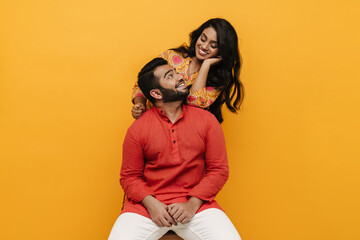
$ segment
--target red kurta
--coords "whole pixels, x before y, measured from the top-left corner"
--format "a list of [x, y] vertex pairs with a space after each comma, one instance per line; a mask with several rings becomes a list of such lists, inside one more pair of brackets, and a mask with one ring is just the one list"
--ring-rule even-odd
[[150, 218], [148, 212], [140, 203], [145, 196], [152, 195], [165, 204], [185, 202], [191, 195], [206, 201], [198, 211], [199, 212], [208, 208], [221, 208], [214, 199], [227, 180], [229, 171], [224, 137], [220, 124], [212, 114], [200, 108], [184, 105], [182, 113], [173, 125], [161, 109], [154, 107], [146, 112], [129, 127], [123, 145], [123, 158], [120, 182], [127, 196], [122, 213], [127, 212], [134, 212]]

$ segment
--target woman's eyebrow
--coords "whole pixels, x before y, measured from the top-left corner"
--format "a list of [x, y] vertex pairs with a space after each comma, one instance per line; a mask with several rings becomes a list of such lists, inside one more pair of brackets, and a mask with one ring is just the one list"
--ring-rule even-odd
[[[207, 39], [208, 39], [207, 35], [204, 33], [202, 33], [203, 36]], [[217, 41], [211, 41], [211, 43], [216, 43], [217, 45]]]

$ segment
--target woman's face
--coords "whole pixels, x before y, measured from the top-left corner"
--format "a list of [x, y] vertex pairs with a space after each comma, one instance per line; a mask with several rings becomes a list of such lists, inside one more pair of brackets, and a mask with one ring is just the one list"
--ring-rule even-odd
[[218, 51], [217, 34], [214, 28], [210, 27], [207, 27], [209, 28], [204, 29], [197, 41], [195, 47], [196, 57], [201, 61], [206, 59], [211, 58], [218, 56]]

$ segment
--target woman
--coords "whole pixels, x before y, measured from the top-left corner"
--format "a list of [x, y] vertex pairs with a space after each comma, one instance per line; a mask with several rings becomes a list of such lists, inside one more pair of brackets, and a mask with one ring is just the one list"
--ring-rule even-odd
[[[183, 45], [177, 48], [165, 51], [160, 55], [165, 59], [180, 73], [184, 75], [185, 84], [191, 90], [187, 100], [189, 105], [194, 105], [198, 107], [206, 109], [213, 113], [220, 123], [223, 121], [221, 110], [222, 104], [226, 103], [226, 105], [231, 112], [235, 112], [239, 109], [243, 99], [244, 93], [243, 86], [239, 78], [240, 64], [240, 57], [238, 49], [238, 40], [236, 32], [229, 22], [220, 18], [215, 18], [207, 21], [190, 34], [190, 46]], [[133, 89], [133, 99], [134, 105], [132, 109], [132, 114], [135, 119], [139, 118], [145, 110], [146, 100], [136, 83]]]

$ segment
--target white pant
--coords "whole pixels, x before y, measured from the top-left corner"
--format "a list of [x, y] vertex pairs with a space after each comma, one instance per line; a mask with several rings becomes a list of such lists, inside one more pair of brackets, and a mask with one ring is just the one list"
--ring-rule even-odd
[[159, 227], [150, 219], [135, 213], [124, 213], [119, 216], [113, 227], [108, 240], [157, 240], [163, 236], [167, 231], [172, 230], [179, 236], [186, 240], [220, 240], [224, 239], [229, 240], [241, 240], [240, 236], [230, 220], [223, 211], [215, 208], [209, 208], [197, 214], [186, 224], [179, 223], [170, 227]]

